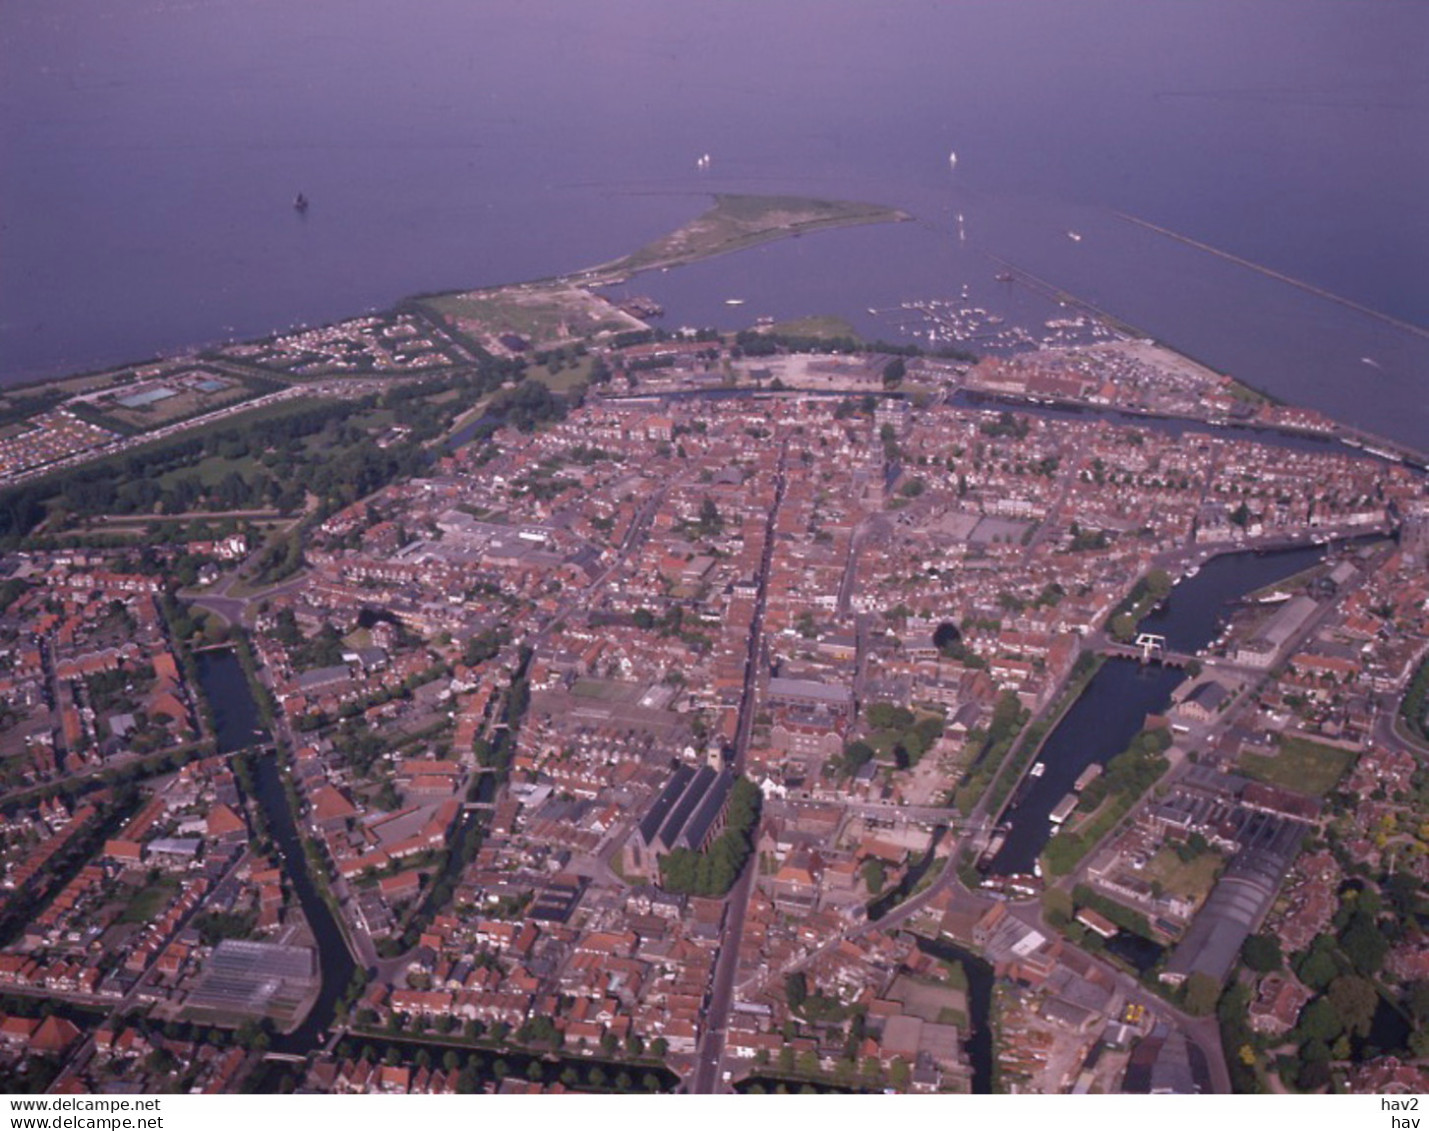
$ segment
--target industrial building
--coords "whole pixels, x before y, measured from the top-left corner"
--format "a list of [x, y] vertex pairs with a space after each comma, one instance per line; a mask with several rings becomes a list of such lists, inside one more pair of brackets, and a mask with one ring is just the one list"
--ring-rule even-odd
[[226, 939], [219, 943], [208, 960], [198, 983], [185, 1002], [188, 1010], [213, 1010], [222, 1014], [271, 1015], [280, 1017], [291, 1014], [304, 997], [316, 987], [319, 981], [315, 952], [310, 948], [244, 940]]
[[853, 709], [853, 692], [847, 685], [810, 680], [776, 677], [769, 679], [765, 701], [771, 705], [813, 709], [822, 708], [838, 716], [851, 714]]
[[1307, 825], [1266, 813], [1246, 810], [1247, 818], [1240, 831], [1243, 846], [1230, 863], [1159, 977], [1164, 983], [1177, 984], [1200, 972], [1222, 982], [1236, 961], [1244, 940], [1260, 926], [1295, 858]]
[[1235, 654], [1236, 663], [1261, 668], [1269, 668], [1274, 662], [1281, 649], [1304, 627], [1319, 608], [1318, 603], [1309, 597], [1297, 596], [1284, 604], [1275, 612], [1253, 637], [1240, 645]]

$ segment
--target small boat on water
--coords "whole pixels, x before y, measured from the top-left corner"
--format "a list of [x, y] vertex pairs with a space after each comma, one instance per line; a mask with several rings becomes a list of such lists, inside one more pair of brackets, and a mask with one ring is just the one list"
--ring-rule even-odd
[[1076, 792], [1066, 794], [1049, 813], [1049, 820], [1054, 825], [1062, 825], [1076, 808], [1080, 800]]
[[744, 306], [745, 300], [738, 298], [729, 298], [724, 301], [725, 305], [732, 306]]
[[957, 155], [955, 151], [951, 151], [949, 155], [950, 168], [955, 168], [957, 164]]
[[306, 212], [309, 206], [309, 201], [303, 193], [299, 192], [295, 198], [293, 206], [295, 210], [301, 213]]
[[1083, 238], [1081, 234], [1075, 231], [1069, 230], [1067, 233], [1068, 238], [1075, 242], [1081, 242]]
[[1027, 898], [1038, 895], [1042, 887], [1039, 877], [1032, 874], [1022, 873], [1015, 873], [1006, 877], [1004, 889], [1009, 896]]
[[1045, 771], [1046, 767], [1045, 763], [1037, 762], [1030, 768], [1028, 776], [1034, 778], [1040, 777]]

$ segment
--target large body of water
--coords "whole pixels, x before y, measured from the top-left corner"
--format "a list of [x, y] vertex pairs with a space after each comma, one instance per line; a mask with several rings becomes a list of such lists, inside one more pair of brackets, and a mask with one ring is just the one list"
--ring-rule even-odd
[[[1117, 0], [870, 4], [783, 0], [758, 5], [432, 0], [409, 4], [353, 0], [14, 0], [0, 32], [0, 383], [106, 364], [384, 306], [409, 293], [503, 282], [574, 270], [625, 252], [700, 211], [712, 191], [800, 193], [872, 200], [912, 211], [919, 223], [821, 233], [636, 281], [666, 301], [673, 322], [737, 327], [740, 318], [838, 312], [871, 334], [898, 330], [881, 311], [907, 300], [958, 298], [1034, 321], [1048, 311], [993, 281], [995, 254], [1250, 382], [1423, 447], [1429, 445], [1428, 340], [1130, 224], [1113, 213], [1132, 213], [1412, 324], [1429, 325], [1429, 146], [1429, 8], [1419, 3], [1276, 0], [1173, 5]], [[313, 201], [305, 216], [290, 206], [300, 189]]]

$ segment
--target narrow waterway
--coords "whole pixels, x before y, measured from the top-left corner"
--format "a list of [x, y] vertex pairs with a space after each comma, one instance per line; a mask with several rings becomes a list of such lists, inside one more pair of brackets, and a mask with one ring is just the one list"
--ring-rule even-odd
[[1142, 631], [1166, 636], [1169, 650], [1185, 653], [1197, 652], [1213, 642], [1235, 606], [1249, 594], [1306, 570], [1323, 560], [1325, 552], [1322, 546], [1308, 545], [1292, 549], [1267, 552], [1243, 552], [1218, 556], [1201, 566], [1197, 575], [1178, 584], [1163, 604], [1145, 617], [1139, 626]]
[[1291, 450], [1325, 454], [1340, 453], [1365, 454], [1362, 449], [1353, 448], [1334, 437], [1252, 424], [1215, 424], [1190, 418], [1149, 414], [1089, 405], [1032, 403], [1022, 398], [959, 389], [949, 401], [959, 407], [985, 409], [1004, 409], [1010, 412], [1064, 420], [1085, 421], [1095, 420], [1144, 429], [1179, 438], [1188, 434], [1207, 435], [1221, 439], [1259, 443]]
[[995, 1053], [991, 1017], [994, 976], [992, 967], [987, 961], [947, 940], [919, 938], [917, 945], [921, 951], [940, 960], [960, 963], [968, 982], [967, 996], [968, 1000], [969, 1026], [964, 1046], [972, 1068], [972, 1093], [987, 1094], [993, 1092]]
[[320, 896], [312, 877], [275, 757], [266, 755], [259, 760], [256, 777], [257, 795], [283, 859], [284, 871], [307, 921], [317, 947], [321, 984], [316, 1002], [302, 1023], [293, 1032], [275, 1038], [272, 1048], [277, 1052], [305, 1054], [323, 1041], [334, 1017], [338, 1000], [349, 984], [356, 966], [332, 912]]
[[[993, 875], [1029, 874], [1054, 830], [1048, 816], [1090, 764], [1104, 764], [1127, 747], [1149, 715], [1165, 711], [1174, 689], [1186, 678], [1184, 671], [1154, 665], [1144, 666], [1130, 660], [1108, 660], [1046, 740], [1038, 759], [1046, 767], [1040, 778], [1033, 779], [1003, 820], [1009, 826], [1005, 842], [988, 865]], [[1179, 583], [1162, 606], [1141, 621], [1142, 630], [1166, 636], [1169, 650], [1194, 653], [1214, 642], [1233, 606], [1251, 592], [1308, 569], [1323, 558], [1323, 547], [1308, 546], [1283, 551], [1230, 553], [1207, 562], [1194, 577]]]
[[935, 829], [929, 846], [922, 856], [905, 874], [898, 885], [886, 892], [868, 906], [868, 918], [872, 921], [878, 921], [914, 893], [919, 883], [935, 862], [937, 847], [947, 832], [947, 826], [939, 825]]
[[451, 434], [446, 441], [453, 449], [459, 448], [471, 442], [479, 430], [484, 430], [501, 423], [500, 417], [487, 413], [462, 426]]
[[[622, 1060], [599, 1056], [543, 1054], [520, 1049], [500, 1049], [433, 1034], [423, 1037], [352, 1033], [339, 1042], [339, 1050], [355, 1057], [368, 1051], [378, 1060], [390, 1049], [399, 1050], [403, 1063], [414, 1063], [424, 1050], [434, 1066], [440, 1066], [449, 1052], [455, 1052], [458, 1061], [471, 1067], [480, 1083], [495, 1085], [508, 1078], [556, 1083], [592, 1091], [627, 1091], [635, 1094], [673, 1091], [679, 1086], [679, 1076], [661, 1064], [646, 1060]], [[622, 1073], [629, 1075], [629, 1089], [622, 1089], [616, 1084]]]
[[1126, 962], [1140, 974], [1144, 974], [1155, 967], [1165, 954], [1166, 948], [1152, 940], [1128, 930], [1123, 929], [1105, 943], [1106, 952]]
[[232, 647], [197, 651], [195, 658], [201, 687], [213, 713], [218, 753], [226, 754], [271, 741], [257, 704], [253, 698], [242, 666]]
[[[1228, 440], [1258, 443], [1287, 450], [1326, 454], [1353, 454], [1381, 460], [1334, 437], [1250, 424], [1217, 424], [1188, 418], [1146, 414], [1088, 405], [1034, 403], [1022, 398], [958, 389], [946, 401], [955, 407], [992, 411], [1004, 410], [1017, 414], [1071, 421], [1102, 421], [1146, 430], [1179, 439], [1188, 434], [1205, 435]], [[759, 392], [746, 388], [716, 388], [640, 393], [608, 397], [595, 402], [647, 401], [726, 400], [754, 397], [771, 398], [784, 395], [769, 391]], [[868, 389], [840, 390], [794, 390], [800, 397], [838, 400], [859, 399], [870, 394]], [[454, 446], [469, 441], [477, 428], [495, 419], [488, 416], [464, 427], [451, 438]]]
[[[309, 925], [317, 946], [321, 985], [315, 1004], [304, 1020], [293, 1032], [275, 1037], [272, 1047], [277, 1052], [305, 1054], [321, 1042], [333, 1019], [338, 1000], [350, 982], [355, 966], [334, 916], [314, 885], [272, 745], [264, 745], [256, 759], [255, 774], [256, 796], [282, 857], [285, 874]], [[244, 749], [268, 740], [239, 659], [232, 650], [212, 650], [197, 655], [200, 684], [214, 712], [219, 749], [222, 754]]]

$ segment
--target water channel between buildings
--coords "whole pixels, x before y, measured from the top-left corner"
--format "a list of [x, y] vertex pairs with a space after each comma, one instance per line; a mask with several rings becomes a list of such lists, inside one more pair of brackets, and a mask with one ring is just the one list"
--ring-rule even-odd
[[277, 1052], [303, 1054], [317, 1046], [333, 1019], [338, 999], [349, 983], [356, 966], [333, 915], [314, 884], [279, 768], [241, 665], [233, 650], [210, 650], [197, 655], [200, 684], [214, 712], [219, 752], [228, 753], [264, 743], [255, 764], [256, 796], [276, 845], [283, 858], [284, 871], [308, 924], [318, 952], [321, 987], [314, 1005], [303, 1022], [292, 1032], [275, 1037], [272, 1048]]
[[[1182, 670], [1123, 659], [1108, 660], [1047, 738], [1037, 759], [1047, 767], [1040, 778], [1034, 779], [1006, 816], [1007, 839], [990, 862], [990, 872], [999, 875], [1028, 874], [1032, 869], [1053, 831], [1049, 814], [1090, 764], [1102, 764], [1122, 751], [1143, 726], [1147, 715], [1164, 712], [1176, 687], [1187, 677]], [[1279, 551], [1230, 553], [1210, 560], [1197, 574], [1176, 586], [1163, 606], [1143, 620], [1140, 628], [1166, 637], [1168, 650], [1192, 654], [1212, 643], [1235, 604], [1250, 593], [1309, 568], [1323, 558], [1323, 547], [1309, 546]]]
[[994, 974], [992, 966], [984, 959], [944, 939], [919, 938], [917, 945], [921, 951], [940, 960], [959, 963], [964, 971], [967, 981], [969, 1027], [964, 1045], [972, 1068], [971, 1090], [975, 1094], [988, 1094], [993, 1091], [995, 1050], [991, 1020]]
[[[1088, 404], [1035, 402], [1022, 397], [957, 387], [946, 396], [946, 403], [958, 408], [1029, 415], [1070, 422], [1102, 422], [1155, 432], [1178, 440], [1190, 434], [1243, 442], [1254, 442], [1287, 450], [1324, 454], [1349, 454], [1388, 463], [1387, 457], [1347, 444], [1337, 436], [1247, 423], [1215, 423], [1188, 417], [1170, 416]], [[747, 387], [634, 391], [599, 398], [591, 403], [618, 405], [622, 402], [637, 402], [752, 399], [771, 400], [785, 398], [842, 400], [859, 399], [869, 395], [888, 396], [865, 388], [839, 390], [821, 389], [763, 390]], [[497, 417], [487, 414], [459, 428], [449, 440], [454, 448], [471, 441], [479, 430], [501, 423]]]
[[[302, 1057], [322, 1047], [330, 1035], [339, 1001], [357, 968], [334, 915], [315, 885], [276, 756], [241, 665], [232, 649], [211, 649], [197, 654], [200, 684], [213, 710], [220, 754], [256, 747], [259, 751], [255, 769], [256, 798], [283, 859], [284, 871], [304, 915], [315, 944], [321, 983], [315, 1002], [302, 1022], [293, 1031], [273, 1037], [271, 1052]], [[518, 1074], [528, 1072], [537, 1059], [552, 1078], [573, 1062], [588, 1074], [593, 1065], [602, 1066], [612, 1080], [623, 1068], [642, 1079], [651, 1072], [659, 1079], [661, 1090], [672, 1090], [678, 1080], [669, 1070], [648, 1062], [620, 1063], [586, 1058], [553, 1060], [517, 1050], [500, 1053], [440, 1040], [425, 1042], [383, 1036], [372, 1040], [412, 1051], [422, 1048], [439, 1056], [444, 1048], [455, 1048], [463, 1057], [472, 1057], [483, 1079], [494, 1080], [495, 1062], [503, 1057]], [[271, 1090], [292, 1068], [275, 1063], [259, 1079], [260, 1090]], [[480, 780], [476, 800], [491, 801], [496, 780], [488, 773]], [[456, 844], [481, 817], [475, 810], [466, 817], [451, 838]], [[461, 862], [454, 851], [448, 866], [460, 868]]]

